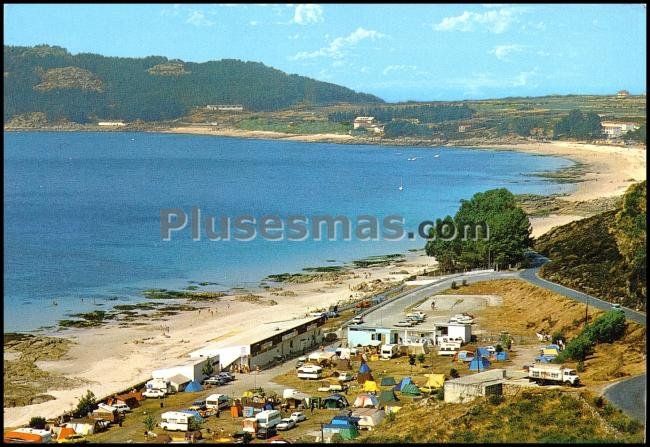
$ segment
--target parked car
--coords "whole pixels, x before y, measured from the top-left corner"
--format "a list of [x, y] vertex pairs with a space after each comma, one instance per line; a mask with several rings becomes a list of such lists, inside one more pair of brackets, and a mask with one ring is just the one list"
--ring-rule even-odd
[[207, 406], [206, 401], [205, 399], [196, 399], [189, 408], [191, 410], [199, 411], [203, 411], [207, 410]]
[[118, 412], [123, 413], [130, 412], [131, 410], [131, 408], [127, 405], [123, 403], [120, 404], [117, 403], [110, 405], [118, 410]]
[[142, 393], [143, 396], [149, 398], [160, 398], [164, 397], [166, 393], [165, 392], [164, 390], [156, 389], [148, 389]]
[[357, 316], [352, 319], [351, 324], [362, 324], [364, 321], [362, 316]]
[[296, 426], [296, 422], [294, 419], [290, 418], [283, 418], [280, 423], [279, 422], [276, 426], [277, 430], [289, 430], [295, 427]]
[[218, 374], [218, 377], [224, 379], [229, 382], [232, 381], [236, 380], [235, 379], [234, 375], [232, 373], [225, 371], [223, 371]]
[[342, 382], [346, 382], [350, 381], [354, 379], [354, 374], [351, 372], [344, 371], [339, 373], [338, 380]]
[[296, 370], [297, 369], [304, 365], [305, 362], [302, 360], [298, 360], [295, 365]]
[[335, 318], [339, 316], [338, 312], [334, 311], [329, 311], [326, 313], [326, 317], [329, 318]]
[[215, 385], [220, 386], [218, 385], [222, 385], [225, 383], [225, 379], [219, 376], [212, 376], [204, 381], [205, 384]]
[[623, 308], [622, 308], [621, 304], [617, 303], [613, 303], [611, 306], [611, 309], [614, 310], [623, 312]]
[[267, 439], [277, 435], [277, 430], [275, 426], [271, 427], [263, 427], [259, 428], [255, 436], [259, 439]]
[[409, 321], [401, 320], [394, 324], [394, 326], [399, 327], [411, 327], [415, 324], [413, 322]]
[[307, 418], [303, 412], [293, 412], [290, 417], [292, 419], [296, 422], [301, 422], [307, 420]]

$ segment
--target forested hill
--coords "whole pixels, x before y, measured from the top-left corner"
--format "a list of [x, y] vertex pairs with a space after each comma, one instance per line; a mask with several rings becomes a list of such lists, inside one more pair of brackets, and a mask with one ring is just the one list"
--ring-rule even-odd
[[319, 105], [338, 103], [382, 103], [381, 99], [372, 95], [357, 92], [338, 85], [317, 81], [306, 77], [288, 74], [260, 63], [228, 59], [198, 63], [185, 62], [158, 56], [139, 58], [108, 57], [86, 53], [73, 55], [61, 47], [44, 45], [33, 47], [4, 46], [4, 122], [15, 116], [32, 112], [45, 112], [48, 121], [66, 120], [83, 123], [104, 119], [138, 120], [149, 121], [178, 118], [186, 114], [192, 107], [213, 104], [240, 104], [251, 111], [269, 111], [282, 109], [299, 104]]

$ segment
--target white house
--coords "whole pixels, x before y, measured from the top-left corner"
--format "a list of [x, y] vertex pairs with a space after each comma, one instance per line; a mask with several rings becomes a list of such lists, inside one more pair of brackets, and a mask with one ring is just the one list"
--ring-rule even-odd
[[633, 131], [639, 128], [639, 126], [633, 123], [619, 123], [606, 121], [602, 121], [601, 126], [603, 131], [607, 136], [607, 138], [617, 138], [628, 132]]
[[107, 127], [118, 127], [125, 126], [125, 123], [121, 121], [100, 121], [102, 122], [98, 122], [99, 127], [100, 126]]

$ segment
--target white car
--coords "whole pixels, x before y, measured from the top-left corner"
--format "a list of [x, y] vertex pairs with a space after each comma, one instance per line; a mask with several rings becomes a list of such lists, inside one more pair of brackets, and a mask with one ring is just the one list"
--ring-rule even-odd
[[352, 318], [351, 324], [361, 324], [365, 321], [363, 321], [363, 317], [359, 316]]
[[143, 392], [143, 396], [149, 398], [161, 398], [165, 396], [165, 391], [160, 389], [147, 389], [147, 390]]
[[490, 345], [491, 346], [486, 346], [485, 349], [491, 354], [496, 352], [496, 351], [495, 347]]
[[354, 379], [354, 374], [351, 372], [341, 372], [338, 377], [338, 380], [342, 382], [346, 382], [350, 381]]
[[399, 327], [411, 327], [415, 324], [409, 321], [402, 320], [394, 324], [394, 326]]
[[296, 422], [294, 419], [290, 418], [283, 418], [276, 426], [277, 431], [278, 430], [288, 430], [295, 427], [296, 426]]
[[113, 407], [117, 409], [119, 411], [117, 412], [123, 413], [130, 412], [131, 410], [131, 408], [127, 405], [123, 403], [121, 404], [116, 404], [110, 405]]
[[293, 412], [290, 417], [290, 419], [293, 419], [296, 423], [299, 422], [307, 420], [307, 418], [303, 412]]

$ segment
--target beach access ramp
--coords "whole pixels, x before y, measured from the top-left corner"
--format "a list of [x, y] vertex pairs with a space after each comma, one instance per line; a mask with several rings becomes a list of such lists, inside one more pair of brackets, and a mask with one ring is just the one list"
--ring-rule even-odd
[[228, 368], [241, 357], [250, 355], [250, 346], [244, 345], [240, 345], [224, 347], [220, 347], [215, 345], [209, 345], [189, 354], [190, 358], [216, 358], [218, 357], [221, 370]]

